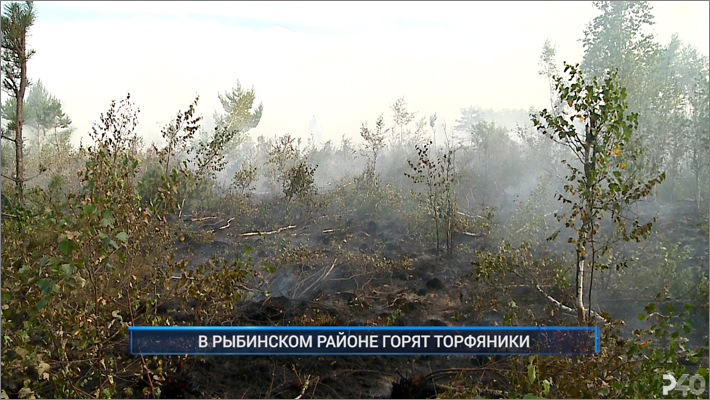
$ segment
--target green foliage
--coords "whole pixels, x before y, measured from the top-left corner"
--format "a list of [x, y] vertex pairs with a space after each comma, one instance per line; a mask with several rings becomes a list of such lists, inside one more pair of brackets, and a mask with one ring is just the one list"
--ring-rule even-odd
[[[138, 304], [148, 300], [137, 283], [152, 279], [150, 274], [161, 270], [161, 253], [147, 248], [159, 241], [162, 222], [147, 217], [151, 211], [140, 208], [133, 183], [138, 161], [130, 152], [136, 115], [128, 98], [117, 105], [114, 101], [90, 134], [97, 144], [85, 150], [87, 156], [81, 192], [69, 194], [66, 204], [44, 211], [38, 223], [54, 234], [54, 243], [32, 254], [28, 263], [15, 274], [4, 274], [11, 283], [3, 286], [3, 294], [10, 287], [16, 286], [27, 295], [9, 297], [7, 304], [13, 306], [3, 313], [4, 340], [10, 350], [25, 356], [14, 359], [11, 368], [25, 375], [28, 367], [41, 368], [43, 378], [32, 388], [59, 397], [114, 396], [117, 359], [110, 349], [126, 336], [128, 324], [145, 322], [136, 320]], [[140, 255], [153, 252], [158, 257], [148, 260]], [[27, 310], [24, 318], [12, 308]], [[46, 359], [51, 366], [43, 366]], [[141, 210], [145, 218], [141, 220]]]
[[237, 86], [223, 96], [219, 94], [219, 99], [222, 104], [225, 114], [223, 115], [216, 114], [214, 132], [210, 135], [204, 132], [194, 145], [192, 151], [193, 157], [192, 161], [195, 175], [200, 179], [207, 177], [215, 178], [217, 172], [222, 171], [227, 163], [225, 159], [226, 150], [237, 148], [245, 139], [244, 133], [250, 129], [258, 125], [263, 111], [264, 106], [260, 105], [254, 109], [255, 93], [254, 89], [244, 91], [238, 81]]
[[[601, 352], [584, 363], [574, 363], [568, 356], [558, 361], [545, 356], [544, 372], [557, 378], [552, 389], [553, 397], [567, 397], [637, 398], [654, 398], [661, 397], [662, 387], [667, 382], [662, 378], [663, 374], [669, 371], [678, 376], [688, 372], [685, 365], [678, 361], [695, 357], [702, 352], [685, 352], [684, 341], [680, 333], [686, 328], [675, 323], [669, 323], [670, 317], [665, 317], [649, 328], [636, 331], [633, 339], [622, 339], [612, 326], [606, 326], [602, 331]], [[660, 337], [671, 337], [664, 346], [649, 344]]]
[[603, 285], [610, 290], [624, 290], [627, 296], [637, 298], [651, 298], [659, 288], [663, 288], [668, 298], [677, 301], [687, 302], [694, 305], [694, 312], [699, 319], [707, 313], [709, 296], [707, 260], [707, 255], [698, 256], [693, 250], [693, 246], [681, 239], [688, 233], [663, 233], [659, 231], [651, 235], [649, 239], [636, 246], [628, 245], [629, 249], [620, 248], [616, 251], [628, 253], [634, 258], [634, 265], [619, 271], [612, 271], [604, 277]]
[[[507, 363], [498, 371], [505, 376], [502, 383], [478, 381], [471, 391], [479, 393], [503, 386], [506, 390], [501, 394], [506, 398], [662, 398], [662, 387], [667, 384], [662, 375], [669, 372], [676, 376], [699, 373], [707, 378], [707, 369], [701, 366], [700, 360], [706, 356], [706, 348], [692, 349], [688, 347], [688, 336], [692, 331], [692, 318], [688, 315], [692, 307], [686, 304], [682, 311], [660, 301], [663, 296], [659, 295], [655, 302], [650, 303], [639, 316], [643, 327], [635, 330], [629, 335], [622, 333], [622, 322], [613, 320], [606, 316], [599, 329], [600, 337], [599, 352], [593, 355], [583, 356], [514, 355], [507, 357]], [[509, 321], [515, 322], [525, 319], [521, 317], [531, 311], [511, 303]], [[690, 393], [687, 398], [701, 398], [705, 393], [695, 396]], [[675, 392], [672, 396], [678, 396], [681, 392]]]
[[[707, 256], [695, 256], [697, 243], [681, 240], [672, 232], [635, 244], [649, 235], [651, 223], [643, 224], [629, 211], [632, 203], [654, 192], [672, 199], [694, 196], [703, 229], [708, 227], [700, 202], [707, 198], [708, 148], [708, 59], [675, 38], [666, 46], [659, 46], [642, 30], [653, 22], [648, 3], [595, 3], [602, 13], [585, 31], [584, 76], [576, 66], [566, 66], [567, 78], [557, 77], [554, 46], [546, 41], [540, 61], [551, 90], [550, 108], [534, 116], [535, 128], [558, 143], [556, 147], [526, 126], [518, 129], [528, 149], [511, 139], [505, 127], [483, 119], [493, 111], [472, 107], [463, 110], [456, 130], [467, 134], [459, 149], [437, 152], [431, 141], [399, 152], [420, 139], [428, 121], [435, 137], [436, 115], [416, 121], [402, 97], [391, 106], [395, 127], [387, 128], [381, 114], [371, 130], [364, 122], [359, 130], [365, 146], [358, 148], [345, 139], [337, 150], [330, 141], [319, 150], [313, 140], [304, 150], [293, 136], [250, 141], [246, 133], [259, 123], [264, 107], [255, 105], [255, 92], [237, 87], [218, 97], [225, 113], [215, 115], [215, 132], [201, 132], [196, 100], [161, 130], [166, 144], [142, 155], [136, 129], [137, 113], [129, 98], [113, 104], [92, 131], [93, 145], [58, 161], [68, 171], [76, 171], [68, 162], [82, 162], [78, 180], [61, 173], [50, 176], [45, 189], [29, 188], [23, 202], [21, 173], [16, 188], [8, 178], [2, 181], [2, 397], [160, 397], [169, 377], [174, 377], [184, 358], [124, 356], [129, 325], [217, 325], [238, 323], [235, 311], [253, 271], [249, 248], [192, 266], [174, 260], [170, 250], [232, 237], [237, 232], [270, 230], [258, 241], [282, 251], [264, 252], [271, 265], [303, 273], [320, 265], [362, 266], [353, 277], [383, 271], [395, 279], [416, 279], [422, 271], [414, 267], [435, 234], [439, 253], [445, 236], [447, 254], [452, 255], [454, 234], [505, 237], [496, 251], [477, 251], [470, 307], [483, 314], [505, 309], [504, 324], [563, 324], [574, 296], [568, 258], [547, 256], [565, 245], [541, 239], [571, 232], [578, 268], [605, 271], [605, 289], [647, 294], [651, 287], [666, 286], [663, 298], [673, 303], [649, 305], [634, 323], [647, 326], [628, 335], [608, 315], [590, 322], [601, 324], [601, 352], [590, 357], [512, 356], [482, 368], [483, 374], [495, 375], [494, 383], [480, 379], [471, 395], [510, 397], [660, 397], [663, 372], [708, 374], [698, 363], [705, 353], [687, 347], [693, 316], [706, 322], [708, 290]], [[7, 4], [3, 17], [3, 88], [12, 95], [3, 105], [3, 131], [2, 163], [5, 176], [16, 157], [12, 144], [22, 120], [38, 134], [37, 154], [46, 160], [55, 150], [41, 141], [54, 130], [57, 150], [68, 151], [69, 122], [59, 104], [38, 81], [24, 103], [13, 102], [23, 80], [23, 63], [33, 54], [18, 43], [34, 21], [32, 4]], [[566, 227], [555, 231], [547, 217], [560, 207], [548, 201], [550, 176], [561, 175], [547, 164], [562, 154], [566, 151], [567, 180], [559, 198]], [[492, 202], [531, 181], [525, 177], [537, 178], [538, 187], [511, 215]], [[308, 228], [288, 211], [321, 200], [334, 219], [308, 219]], [[286, 200], [246, 201], [261, 173], [271, 182], [274, 192], [280, 188]], [[211, 223], [176, 232], [190, 217], [169, 225], [171, 213], [218, 209], [221, 215], [191, 219]], [[295, 323], [333, 326], [343, 322], [316, 309]], [[232, 159], [228, 179], [241, 196], [218, 194], [215, 179]], [[402, 305], [396, 302], [389, 315], [381, 313], [372, 324], [402, 324]], [[365, 171], [355, 178], [342, 173], [344, 163]], [[318, 250], [303, 244], [310, 232], [318, 233]], [[294, 297], [315, 287], [304, 281], [293, 287]], [[333, 186], [325, 193], [315, 193], [315, 179]], [[499, 211], [508, 223], [495, 232], [494, 217]], [[402, 171], [420, 190], [410, 197]], [[673, 307], [686, 300], [696, 306], [677, 313]], [[465, 196], [466, 213], [458, 212], [457, 193]], [[386, 152], [385, 138], [388, 133], [398, 152]], [[279, 233], [297, 225], [306, 229], [290, 236]], [[477, 239], [466, 238], [459, 246], [482, 246]], [[625, 256], [634, 256], [639, 267], [626, 267]], [[359, 296], [349, 303], [352, 307], [367, 307]], [[661, 164], [669, 173], [646, 175]], [[229, 230], [216, 230], [227, 213]], [[656, 148], [641, 152], [649, 142]]]
[[246, 197], [253, 189], [252, 185], [256, 182], [257, 178], [257, 168], [254, 164], [250, 163], [245, 163], [237, 170], [232, 178], [232, 186], [237, 188], [240, 192], [241, 196]]
[[282, 183], [283, 187], [283, 193], [289, 201], [295, 196], [303, 200], [309, 199], [315, 194], [314, 175], [317, 166], [312, 167], [305, 162], [301, 161], [294, 166], [287, 170], [284, 175]]
[[163, 167], [159, 163], [152, 160], [145, 160], [143, 163], [145, 170], [137, 184], [139, 196], [143, 204], [149, 204], [151, 203], [156, 204], [159, 200], [158, 194], [161, 190], [164, 177]]
[[[194, 210], [201, 208], [209, 208], [217, 202], [213, 189], [216, 173], [223, 170], [226, 164], [225, 153], [230, 146], [239, 145], [244, 138], [241, 134], [258, 123], [262, 108], [260, 105], [255, 112], [250, 111], [254, 100], [254, 90], [244, 92], [239, 86], [223, 96], [219, 96], [227, 115], [216, 116], [217, 124], [213, 135], [209, 137], [204, 136], [195, 141], [195, 134], [199, 131], [201, 118], [196, 115], [197, 97], [185, 112], [179, 111], [174, 119], [162, 129], [162, 135], [166, 143], [160, 150], [153, 144], [153, 148], [163, 171], [160, 177], [154, 168], [149, 168], [143, 178], [143, 192], [150, 196], [149, 200], [154, 204], [159, 204], [167, 210], [179, 209], [181, 215], [186, 208]], [[255, 178], [255, 171], [251, 174], [250, 181], [242, 180], [246, 186], [241, 190], [244, 195]], [[240, 177], [249, 178], [248, 174]]]
[[411, 179], [415, 184], [423, 184], [424, 193], [419, 193], [422, 202], [426, 205], [429, 215], [433, 219], [435, 226], [437, 253], [440, 254], [440, 233], [444, 233], [446, 241], [447, 255], [451, 257], [453, 250], [453, 231], [455, 226], [456, 208], [455, 192], [452, 186], [455, 177], [454, 160], [453, 162], [454, 151], [450, 149], [445, 153], [438, 154], [435, 158], [430, 155], [432, 141], [422, 145], [415, 145], [418, 156], [416, 163], [408, 159], [408, 163], [413, 172], [412, 174], [405, 172], [404, 175]]
[[47, 191], [37, 190], [29, 192], [32, 203], [44, 205], [32, 210], [32, 225], [23, 219], [3, 220], [3, 233], [14, 224], [26, 223], [31, 252], [23, 263], [18, 263], [16, 256], [20, 245], [17, 235], [2, 235], [2, 330], [3, 390], [11, 396], [76, 397], [119, 397], [118, 388], [124, 387], [123, 395], [129, 395], [138, 384], [146, 397], [158, 397], [168, 374], [174, 374], [178, 365], [172, 357], [130, 359], [123, 355], [129, 326], [175, 324], [168, 315], [158, 312], [159, 307], [170, 300], [179, 299], [185, 304], [191, 304], [196, 322], [208, 324], [229, 319], [235, 302], [242, 297], [241, 282], [249, 275], [251, 259], [238, 255], [229, 260], [214, 258], [207, 263], [187, 271], [185, 263], [174, 263], [168, 244], [175, 240], [165, 219], [176, 199], [171, 186], [177, 173], [175, 167], [170, 179], [161, 179], [156, 202], [142, 202], [136, 180], [139, 163], [135, 152], [137, 112], [128, 96], [118, 103], [114, 102], [92, 130], [93, 145], [82, 150], [86, 157], [80, 190], [56, 196], [58, 182]]
[[[245, 256], [250, 250], [249, 246], [245, 246], [243, 253], [234, 255], [230, 260], [214, 256], [206, 263], [200, 265], [195, 269], [179, 268], [181, 273], [178, 277], [172, 292], [176, 298], [182, 299], [184, 304], [192, 302], [195, 319], [191, 321], [186, 321], [188, 325], [205, 326], [233, 323], [234, 315], [233, 311], [238, 302], [244, 298], [243, 283], [252, 271], [252, 257]], [[175, 324], [176, 320], [167, 322]]]
[[480, 176], [479, 192], [483, 206], [489, 204], [492, 199], [501, 197], [504, 187], [513, 184], [514, 175], [511, 170], [519, 169], [520, 165], [515, 165], [515, 160], [518, 159], [516, 145], [509, 137], [506, 130], [494, 122], [480, 121], [471, 125], [467, 130], [470, 148], [476, 155], [473, 166], [476, 174]]
[[530, 285], [544, 296], [553, 290], [561, 292], [565, 298], [570, 289], [568, 285], [560, 275], [565, 276], [561, 271], [561, 266], [558, 261], [540, 256], [534, 253], [530, 244], [524, 241], [517, 247], [513, 247], [507, 240], [502, 240], [497, 252], [485, 251], [476, 251], [476, 258], [470, 262], [475, 268], [472, 275], [475, 282], [492, 286], [496, 292], [507, 293], [511, 284]]
[[457, 124], [453, 130], [465, 133], [469, 133], [473, 126], [478, 123], [484, 121], [484, 111], [480, 107], [476, 106], [469, 106], [471, 107], [461, 109], [461, 117], [455, 121]]
[[583, 45], [585, 49], [584, 61], [581, 66], [589, 76], [601, 76], [613, 67], [617, 67], [621, 78], [625, 80], [635, 73], [638, 66], [648, 62], [649, 58], [653, 56], [658, 46], [653, 40], [653, 36], [645, 30], [654, 24], [652, 6], [645, 1], [599, 1], [594, 5], [603, 13], [590, 22], [584, 32]]
[[668, 174], [667, 180], [658, 187], [656, 195], [663, 199], [673, 201], [696, 197], [696, 212], [700, 212], [700, 202], [702, 186], [703, 176], [707, 176], [707, 168], [703, 165], [707, 159], [703, 144], [707, 139], [707, 126], [698, 125], [699, 120], [707, 119], [708, 113], [705, 99], [708, 65], [707, 56], [701, 54], [694, 48], [683, 44], [675, 34], [669, 43], [661, 48], [643, 83], [647, 87], [638, 106], [640, 110], [639, 126], [643, 136], [643, 142], [649, 149], [648, 158], [650, 162], [659, 164]]
[[537, 72], [547, 78], [550, 92], [550, 109], [554, 109], [556, 98], [554, 76], [559, 74], [555, 58], [557, 50], [557, 47], [552, 44], [549, 39], [546, 39], [540, 58], [539, 65], [541, 69]]
[[189, 157], [197, 151], [189, 145], [200, 125], [201, 117], [195, 116], [197, 102], [199, 98], [197, 96], [186, 112], [178, 111], [174, 120], [173, 120], [161, 129], [161, 134], [165, 142], [165, 146], [159, 149], [154, 143], [152, 147], [158, 160], [159, 170], [153, 163], [146, 171], [141, 181], [141, 193], [150, 204], [161, 207], [161, 209], [169, 213], [173, 212], [176, 207], [182, 212], [185, 206], [185, 201], [200, 184], [200, 179], [205, 176], [196, 174], [191, 167], [195, 160]]
[[697, 214], [701, 213], [701, 199], [706, 198], [709, 189], [706, 185], [710, 162], [708, 158], [710, 147], [710, 124], [709, 65], [707, 56], [700, 56], [695, 48], [686, 47], [683, 52], [683, 60], [689, 60], [691, 72], [687, 74], [691, 78], [690, 83], [687, 87], [688, 101], [693, 110], [685, 121], [683, 132], [686, 145], [684, 152], [687, 156], [689, 169], [694, 179], [694, 194]]
[[392, 129], [392, 143], [395, 145], [401, 146], [408, 141], [412, 139], [416, 139], [416, 132], [413, 134], [409, 128], [406, 132], [404, 129], [414, 118], [416, 116], [416, 112], [408, 112], [406, 102], [402, 96], [394, 102], [390, 107], [393, 113], [393, 118], [395, 123], [399, 128], [399, 135], [396, 135], [396, 130]]
[[287, 134], [277, 139], [268, 152], [268, 160], [275, 170], [277, 177], [276, 179], [281, 183], [283, 193], [289, 202], [294, 196], [304, 201], [308, 202], [315, 193], [314, 176], [317, 166], [312, 166], [305, 161], [299, 149], [300, 139], [298, 141], [289, 134]]
[[273, 165], [282, 177], [288, 169], [295, 165], [300, 156], [300, 152], [298, 148], [301, 142], [289, 134], [283, 136], [278, 138], [276, 143], [272, 145], [268, 152], [268, 162]]
[[376, 188], [378, 185], [378, 179], [376, 171], [377, 159], [379, 152], [385, 147], [385, 134], [390, 129], [385, 129], [384, 120], [381, 114], [376, 121], [376, 125], [374, 130], [369, 129], [366, 122], [363, 123], [360, 129], [360, 135], [365, 141], [366, 156], [368, 160], [365, 170], [363, 174], [364, 182], [371, 187]]
[[[195, 116], [195, 108], [199, 98], [197, 96], [186, 112], [179, 111], [173, 121], [161, 129], [161, 134], [166, 143], [164, 148], [158, 149], [153, 143], [153, 148], [159, 158], [160, 164], [163, 168], [164, 177], [168, 177], [171, 171], [170, 165], [171, 161], [178, 163], [178, 157], [183, 154], [188, 153], [193, 149], [188, 149], [188, 145], [199, 128], [199, 123], [202, 118]], [[187, 162], [183, 161], [182, 165], [176, 169], [183, 171], [187, 170]]]
[[384, 326], [396, 326], [396, 324], [397, 320], [401, 317], [403, 313], [401, 308], [397, 308], [389, 315], [384, 323]]
[[676, 34], [666, 46], [656, 42], [649, 28], [655, 23], [651, 5], [647, 2], [604, 2], [594, 3], [601, 12], [586, 28], [584, 40], [585, 54], [582, 66], [586, 77], [603, 76], [606, 72], [614, 69], [618, 70], [618, 77], [628, 91], [627, 102], [631, 111], [640, 113], [638, 124], [639, 134], [631, 146], [644, 146], [647, 150], [643, 156], [648, 165], [657, 165], [668, 174], [667, 180], [654, 191], [654, 198], [660, 197], [668, 201], [676, 201], [695, 196], [697, 213], [701, 210], [700, 204], [705, 188], [702, 183], [707, 182], [706, 151], [702, 151], [702, 141], [709, 135], [702, 135], [707, 125], [692, 127], [697, 114], [706, 114], [707, 106], [688, 106], [693, 103], [697, 81], [702, 92], [706, 90], [708, 63], [707, 58], [690, 45], [684, 46]]
[[228, 140], [225, 147], [225, 154], [235, 155], [238, 150], [239, 145], [244, 141], [246, 132], [258, 126], [263, 112], [263, 104], [255, 105], [256, 96], [254, 87], [245, 91], [238, 81], [236, 87], [227, 92], [223, 95], [218, 95], [219, 99], [224, 111], [223, 115], [215, 114], [215, 122], [217, 131], [227, 132], [233, 139]]
[[[653, 187], [665, 179], [665, 172], [645, 182], [639, 179], [642, 171], [636, 162], [641, 153], [641, 148], [630, 146], [632, 135], [637, 126], [638, 115], [634, 113], [626, 114], [625, 89], [619, 85], [615, 72], [609, 73], [600, 84], [595, 76], [591, 82], [586, 82], [577, 66], [565, 64], [564, 73], [569, 72], [570, 78], [555, 77], [557, 91], [563, 104], [569, 107], [568, 113], [559, 111], [552, 113], [546, 109], [531, 116], [535, 127], [546, 136], [570, 149], [576, 158], [574, 162], [562, 161], [568, 168], [567, 182], [564, 186], [565, 195], [559, 194], [557, 199], [571, 207], [571, 212], [557, 214], [558, 220], [565, 220], [565, 226], [574, 230], [575, 236], [571, 236], [568, 241], [576, 245], [578, 305], [580, 323], [584, 320], [583, 291], [583, 280], [585, 261], [589, 255], [592, 271], [598, 267], [595, 257], [598, 250], [602, 257], [611, 247], [612, 241], [608, 239], [597, 246], [595, 239], [599, 232], [599, 222], [608, 211], [616, 228], [615, 232], [621, 239], [638, 241], [648, 236], [653, 222], [640, 224], [637, 217], [629, 217], [626, 212], [629, 205], [650, 194]], [[575, 124], [577, 120], [584, 124], [582, 129]]]
[[[36, 140], [27, 140], [33, 147], [38, 156], [42, 156], [42, 146], [46, 139], [47, 132], [52, 132], [53, 140], [50, 141], [56, 151], [53, 156], [58, 156], [65, 152], [69, 148], [67, 141], [71, 131], [65, 131], [71, 124], [71, 120], [63, 113], [61, 102], [55, 97], [50, 94], [40, 80], [31, 87], [23, 108], [23, 118], [26, 124], [34, 129], [36, 133]], [[10, 98], [6, 103], [15, 103], [14, 98]], [[12, 110], [13, 115], [16, 111]]]
[[500, 233], [495, 237], [503, 237], [514, 245], [526, 241], [537, 248], [545, 247], [546, 243], [544, 239], [550, 236], [553, 232], [552, 218], [551, 217], [555, 210], [556, 204], [550, 203], [549, 199], [552, 195], [549, 182], [544, 175], [539, 180], [527, 199], [520, 203], [507, 221], [496, 227]]
[[[36, 13], [32, 1], [28, 1], [23, 4], [16, 2], [5, 4], [1, 20], [2, 34], [2, 88], [15, 98], [24, 98], [24, 87], [27, 83], [26, 78], [26, 62], [35, 52], [26, 48], [26, 37], [29, 30], [36, 20]], [[23, 96], [17, 96], [21, 89]]]
[[534, 399], [547, 398], [549, 395], [551, 386], [553, 383], [552, 377], [545, 379], [540, 379], [537, 374], [537, 366], [536, 364], [538, 356], [528, 356], [527, 373], [527, 382], [524, 381], [527, 387], [530, 392], [527, 393], [521, 398], [526, 399]]
[[[25, 171], [23, 149], [24, 143], [23, 130], [23, 106], [26, 89], [29, 83], [27, 76], [27, 61], [35, 52], [27, 48], [27, 35], [36, 18], [33, 2], [28, 1], [23, 4], [14, 2], [5, 5], [0, 23], [2, 34], [1, 50], [2, 89], [15, 99], [15, 120], [8, 128], [4, 129], [2, 138], [7, 140], [14, 144], [15, 152], [15, 176], [11, 178], [15, 183], [17, 189], [18, 203], [20, 208], [24, 207], [24, 202]], [[23, 256], [26, 248], [25, 226], [20, 223], [19, 228], [23, 243]], [[14, 135], [10, 136], [5, 135], [8, 130], [14, 131]]]
[[[15, 97], [8, 97], [2, 104], [2, 110], [1, 115], [3, 122], [5, 126], [8, 137], [14, 137], [15, 133], [16, 108], [17, 106]], [[26, 121], [29, 117], [29, 112], [26, 107], [23, 106], [23, 121]]]
[[[601, 336], [599, 353], [579, 359], [573, 356], [510, 356], [501, 372], [506, 375], [504, 396], [510, 398], [539, 398], [543, 397], [560, 398], [659, 398], [664, 384], [663, 374], [669, 372], [678, 377], [685, 373], [703, 373], [704, 368], [698, 368], [700, 360], [705, 356], [706, 348], [692, 349], [688, 347], [688, 335], [692, 333], [692, 305], [686, 304], [683, 310], [663, 302], [668, 294], [657, 294], [655, 302], [648, 305], [639, 316], [644, 327], [634, 330], [631, 336], [622, 332], [622, 321], [614, 321], [604, 314], [600, 332]], [[542, 293], [555, 291], [553, 275], [557, 264], [531, 252], [530, 246], [524, 243], [517, 250], [504, 241], [497, 253], [479, 253], [474, 264], [477, 268], [474, 275], [477, 285], [492, 284], [492, 288], [478, 287], [487, 292], [501, 292], [504, 299], [509, 297], [508, 288], [527, 283], [535, 285]], [[533, 318], [531, 309], [519, 305], [512, 300], [508, 307], [510, 311], [504, 318], [509, 325], [541, 323], [540, 318]], [[499, 388], [479, 381], [474, 390], [482, 391]], [[551, 310], [552, 315], [563, 315], [555, 305]]]

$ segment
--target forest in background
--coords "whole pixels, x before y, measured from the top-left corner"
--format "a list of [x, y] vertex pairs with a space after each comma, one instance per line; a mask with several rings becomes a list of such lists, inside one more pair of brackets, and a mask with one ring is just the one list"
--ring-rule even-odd
[[[468, 105], [452, 128], [437, 124], [436, 110], [411, 111], [404, 97], [356, 128], [365, 144], [304, 141], [289, 135], [249, 137], [264, 113], [255, 90], [236, 85], [221, 95], [213, 131], [202, 129], [197, 97], [161, 128], [162, 142], [147, 144], [135, 131], [141, 114], [129, 94], [109, 104], [92, 129], [90, 142], [75, 149], [70, 143], [72, 121], [39, 77], [27, 76], [26, 61], [34, 54], [26, 37], [35, 20], [35, 4], [5, 3], [2, 16], [2, 149], [2, 397], [296, 397], [340, 397], [354, 392], [319, 392], [314, 379], [326, 380], [322, 366], [308, 371], [283, 366], [298, 384], [218, 393], [194, 387], [205, 362], [198, 357], [132, 357], [127, 352], [127, 327], [138, 325], [250, 325], [244, 307], [287, 299], [294, 308], [288, 318], [258, 320], [264, 324], [320, 325], [357, 323], [368, 325], [426, 324], [429, 320], [417, 320], [418, 305], [442, 324], [595, 325], [603, 328], [601, 353], [585, 358], [554, 356], [511, 356], [474, 370], [456, 365], [456, 373], [402, 376], [392, 387], [392, 397], [430, 397], [464, 397], [660, 398], [664, 372], [699, 374], [708, 382], [708, 228], [710, 109], [707, 56], [676, 38], [663, 45], [646, 32], [654, 17], [646, 2], [598, 2], [601, 14], [590, 22], [582, 39], [584, 59], [558, 69], [554, 43], [547, 42], [540, 53], [540, 75], [549, 82], [550, 105], [544, 109], [498, 112]], [[317, 302], [326, 292], [333, 302], [348, 288], [346, 281], [355, 282], [348, 308]], [[403, 288], [382, 303], [361, 304], [366, 292]], [[455, 313], [437, 309], [436, 297], [455, 299]], [[426, 282], [426, 291], [408, 294], [418, 279]], [[440, 284], [447, 294], [429, 295]]]

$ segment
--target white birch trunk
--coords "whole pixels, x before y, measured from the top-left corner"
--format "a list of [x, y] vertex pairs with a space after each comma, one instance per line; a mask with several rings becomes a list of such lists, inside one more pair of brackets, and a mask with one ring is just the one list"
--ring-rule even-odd
[[578, 262], [577, 269], [577, 273], [578, 277], [577, 282], [577, 295], [576, 304], [578, 315], [578, 320], [580, 325], [585, 324], [586, 322], [586, 314], [583, 302], [584, 288], [583, 280], [584, 274], [584, 269], [585, 261], [582, 257]]

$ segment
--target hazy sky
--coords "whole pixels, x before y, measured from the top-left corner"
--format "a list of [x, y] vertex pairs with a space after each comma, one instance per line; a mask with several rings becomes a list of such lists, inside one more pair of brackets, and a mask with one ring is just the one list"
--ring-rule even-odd
[[[581, 40], [585, 27], [598, 13], [590, 2], [378, 2], [50, 2], [35, 2], [38, 17], [28, 42], [37, 54], [29, 61], [28, 74], [32, 80], [41, 79], [48, 91], [60, 99], [76, 130], [75, 138], [85, 134], [113, 99], [119, 99], [129, 92], [141, 110], [139, 131], [150, 141], [159, 137], [159, 129], [200, 94], [199, 112], [209, 120], [220, 106], [217, 97], [240, 81], [243, 87], [255, 87], [258, 102], [263, 102], [264, 110], [260, 125], [252, 131], [253, 137], [279, 135], [289, 132], [303, 138], [314, 115], [323, 132], [323, 140], [340, 138], [344, 134], [355, 139], [364, 120], [371, 126], [381, 113], [391, 125], [391, 103], [404, 95], [410, 111], [418, 111], [418, 117], [435, 113], [452, 128], [462, 108], [474, 105], [493, 109], [544, 107], [549, 100], [546, 80], [538, 74], [539, 55], [547, 37], [558, 46], [557, 61], [581, 62], [583, 51]], [[710, 31], [709, 2], [651, 2], [656, 23], [651, 29], [663, 45], [677, 32], [681, 39], [708, 55]]]

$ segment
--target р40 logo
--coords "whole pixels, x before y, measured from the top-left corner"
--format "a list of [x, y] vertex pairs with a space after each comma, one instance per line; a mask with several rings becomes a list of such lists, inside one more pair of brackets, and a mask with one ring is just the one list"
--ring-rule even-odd
[[[681, 390], [683, 396], [686, 396], [688, 392], [689, 392], [695, 395], [700, 395], [705, 391], [706, 385], [705, 379], [702, 375], [696, 374], [688, 379], [689, 374], [683, 374], [677, 382], [673, 374], [667, 373], [663, 375], [663, 379], [670, 382], [670, 384], [662, 386], [662, 390], [663, 395], [668, 395], [671, 390]], [[688, 380], [688, 384], [684, 383]]]

